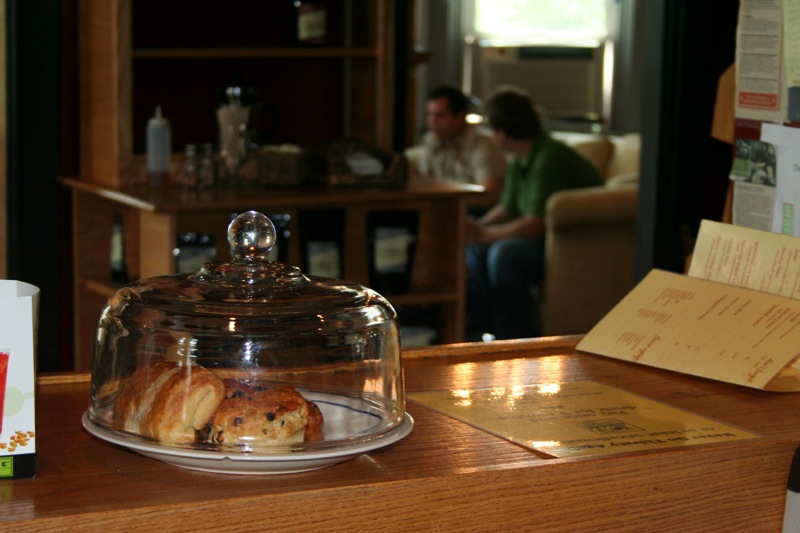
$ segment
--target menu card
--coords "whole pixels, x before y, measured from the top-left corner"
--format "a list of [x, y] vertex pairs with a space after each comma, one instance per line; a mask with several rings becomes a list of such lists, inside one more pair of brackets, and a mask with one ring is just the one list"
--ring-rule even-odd
[[578, 381], [521, 386], [496, 387], [489, 389], [467, 389], [408, 394], [408, 399], [550, 457], [572, 457], [600, 455], [756, 438], [758, 435], [717, 421], [593, 381]]
[[689, 276], [767, 292], [797, 299], [800, 298], [800, 238], [706, 220], [702, 222], [688, 274]]
[[688, 276], [653, 270], [577, 344], [578, 350], [760, 389], [776, 391], [800, 391], [800, 368], [796, 367], [800, 346], [800, 300], [792, 297], [800, 295], [800, 240], [793, 237], [735, 226], [703, 221]]

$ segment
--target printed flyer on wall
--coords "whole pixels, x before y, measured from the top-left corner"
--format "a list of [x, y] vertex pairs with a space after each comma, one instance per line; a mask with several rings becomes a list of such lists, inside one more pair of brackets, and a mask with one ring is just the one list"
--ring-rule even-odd
[[786, 114], [786, 92], [783, 71], [783, 0], [741, 0], [737, 32], [736, 55], [736, 87], [735, 114], [737, 118], [774, 122], [782, 122]]

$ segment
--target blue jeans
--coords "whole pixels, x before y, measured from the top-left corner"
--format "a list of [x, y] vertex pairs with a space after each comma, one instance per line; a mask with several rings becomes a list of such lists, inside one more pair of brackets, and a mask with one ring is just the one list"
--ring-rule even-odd
[[480, 329], [480, 333], [493, 333], [497, 339], [527, 338], [540, 335], [534, 326], [534, 298], [531, 292], [531, 285], [539, 285], [543, 277], [544, 265], [544, 239], [513, 238], [503, 240], [487, 245], [468, 245], [467, 250], [467, 265], [468, 271], [467, 290], [468, 322]]

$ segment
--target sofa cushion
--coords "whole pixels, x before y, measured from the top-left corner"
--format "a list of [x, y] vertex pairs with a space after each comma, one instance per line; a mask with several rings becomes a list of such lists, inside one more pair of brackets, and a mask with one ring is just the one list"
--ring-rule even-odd
[[606, 188], [611, 189], [616, 189], [630, 187], [637, 187], [639, 179], [639, 171], [633, 171], [615, 175], [608, 178], [605, 183]]
[[622, 174], [626, 174], [640, 171], [640, 161], [641, 137], [639, 133], [631, 133], [619, 136], [612, 136], [610, 140], [614, 143], [613, 157], [609, 162], [606, 171], [606, 179]]
[[588, 159], [593, 162], [604, 178], [608, 178], [607, 168], [614, 154], [614, 144], [606, 138], [601, 139], [579, 142], [572, 147]]

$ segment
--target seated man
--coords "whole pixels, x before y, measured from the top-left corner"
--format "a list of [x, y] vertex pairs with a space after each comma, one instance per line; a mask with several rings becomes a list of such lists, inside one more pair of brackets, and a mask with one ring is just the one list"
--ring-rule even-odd
[[534, 309], [530, 286], [541, 282], [544, 272], [545, 234], [544, 215], [547, 199], [555, 192], [564, 189], [602, 185], [603, 177], [595, 166], [572, 148], [553, 138], [545, 131], [529, 97], [521, 89], [501, 88], [486, 101], [485, 109], [496, 143], [515, 156], [507, 174], [500, 202], [479, 219], [469, 219], [467, 228], [468, 306], [470, 322], [482, 333], [490, 333], [499, 339], [531, 337], [538, 334], [534, 327]]
[[481, 134], [475, 126], [466, 122], [468, 101], [464, 94], [456, 88], [448, 86], [442, 86], [429, 93], [426, 103], [426, 123], [429, 130], [424, 136], [421, 144], [405, 151], [409, 161], [411, 173], [484, 186], [487, 192], [472, 202], [473, 206], [482, 207], [482, 212], [497, 203], [506, 169], [506, 159], [501, 149], [486, 135]]

